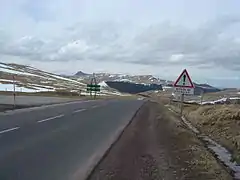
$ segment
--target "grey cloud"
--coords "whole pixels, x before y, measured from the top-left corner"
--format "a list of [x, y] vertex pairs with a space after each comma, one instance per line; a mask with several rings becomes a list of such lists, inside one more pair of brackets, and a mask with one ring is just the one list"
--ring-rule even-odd
[[[107, 23], [80, 23], [66, 29], [62, 36], [52, 39], [42, 39], [39, 37], [26, 37], [19, 40], [14, 40], [8, 39], [3, 41], [0, 35], [0, 53], [15, 56], [22, 56], [37, 61], [60, 61], [85, 60], [126, 62], [134, 64], [171, 66], [184, 64], [201, 68], [222, 67], [233, 70], [240, 70], [240, 44], [235, 37], [228, 34], [227, 30], [240, 22], [240, 18], [236, 17], [224, 17], [204, 24], [198, 28], [192, 29], [184, 27], [176, 26], [165, 23], [151, 26], [144, 29], [139, 29], [138, 33], [132, 33], [131, 28], [122, 24], [106, 22]], [[172, 56], [182, 56], [181, 60], [172, 60]], [[222, 34], [226, 34], [226, 38], [222, 38]]]
[[[234, 38], [230, 38], [222, 40], [219, 37], [226, 29], [240, 22], [239, 18], [227, 19], [222, 20], [217, 20], [216, 22], [208, 23], [201, 27], [197, 29], [192, 30], [188, 29], [183, 29], [169, 26], [169, 32], [163, 32], [160, 26], [152, 27], [136, 38], [140, 44], [143, 43], [148, 44], [148, 48], [145, 52], [141, 51], [141, 56], [149, 54], [149, 58], [151, 58], [156, 61], [155, 63], [162, 64], [162, 61], [168, 61], [169, 56], [175, 54], [184, 54], [184, 59], [180, 62], [170, 62], [167, 64], [172, 65], [181, 63], [187, 65], [201, 66], [205, 63], [205, 66], [212, 65], [217, 67], [222, 66], [229, 69], [235, 70], [234, 66], [236, 67], [240, 63], [239, 44], [234, 41]], [[139, 59], [138, 63], [146, 64], [146, 59]], [[154, 29], [154, 32], [159, 32], [160, 36], [156, 33], [151, 33]], [[160, 51], [163, 55], [157, 55]], [[211, 24], [217, 24], [216, 27]], [[212, 25], [208, 27], [209, 24]]]

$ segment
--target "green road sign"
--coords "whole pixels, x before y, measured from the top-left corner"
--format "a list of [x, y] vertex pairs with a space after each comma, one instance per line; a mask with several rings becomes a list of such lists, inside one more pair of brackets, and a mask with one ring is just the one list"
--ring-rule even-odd
[[98, 91], [99, 93], [100, 89], [100, 85], [88, 84], [87, 87], [87, 91]]
[[96, 88], [94, 87], [100, 88], [100, 85], [91, 84], [87, 84], [87, 87], [91, 87]]

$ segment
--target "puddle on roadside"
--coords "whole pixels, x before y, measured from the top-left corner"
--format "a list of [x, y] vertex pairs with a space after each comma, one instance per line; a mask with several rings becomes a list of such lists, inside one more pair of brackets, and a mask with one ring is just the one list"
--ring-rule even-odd
[[208, 137], [206, 136], [199, 136], [199, 138], [200, 138], [207, 144], [208, 148], [212, 150], [219, 160], [222, 162], [229, 168], [233, 171], [234, 177], [236, 180], [240, 180], [240, 165], [239, 165], [234, 161], [232, 161], [232, 154], [225, 148], [219, 144]]
[[219, 160], [220, 161], [226, 165], [233, 173], [234, 177], [235, 180], [240, 180], [240, 165], [238, 164], [234, 161], [232, 161], [232, 154], [225, 148], [207, 136], [199, 135], [200, 132], [193, 126], [192, 125], [189, 121], [186, 120], [186, 118], [182, 117], [183, 122], [195, 133], [198, 135], [198, 136], [207, 146], [217, 157]]

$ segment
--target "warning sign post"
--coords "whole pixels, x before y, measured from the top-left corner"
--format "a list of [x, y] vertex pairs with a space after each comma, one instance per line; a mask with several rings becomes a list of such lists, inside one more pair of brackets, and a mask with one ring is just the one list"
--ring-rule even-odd
[[174, 84], [174, 87], [175, 93], [180, 94], [181, 94], [181, 116], [183, 112], [183, 105], [184, 99], [184, 95], [193, 95], [194, 93], [194, 84], [193, 84], [191, 79], [186, 69], [183, 70], [183, 71], [177, 79]]
[[175, 93], [180, 94], [189, 95], [193, 95], [194, 93], [194, 89], [193, 88], [189, 88], [175, 87], [174, 89]]

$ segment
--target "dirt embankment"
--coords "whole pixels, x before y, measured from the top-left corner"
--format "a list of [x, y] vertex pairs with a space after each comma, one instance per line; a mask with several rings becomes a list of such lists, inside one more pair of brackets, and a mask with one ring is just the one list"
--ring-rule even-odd
[[207, 151], [203, 145], [195, 136], [191, 131], [186, 128], [175, 114], [169, 111], [162, 105], [152, 102], [147, 102], [141, 109], [131, 123], [125, 130], [123, 134], [94, 170], [88, 179], [89, 180], [164, 180], [162, 179], [171, 180], [179, 179], [186, 180], [207, 180], [211, 179], [222, 180], [228, 180], [232, 179], [222, 166], [218, 164], [213, 156]]

